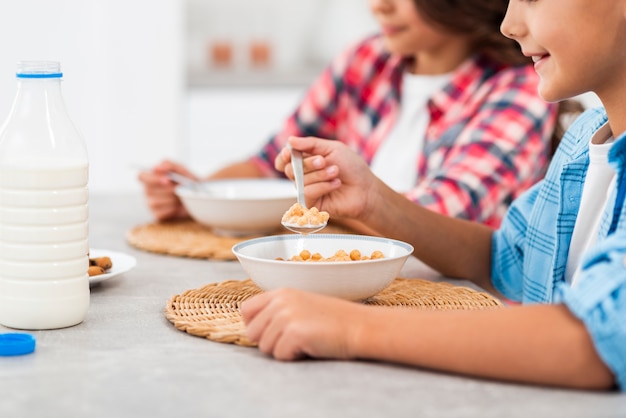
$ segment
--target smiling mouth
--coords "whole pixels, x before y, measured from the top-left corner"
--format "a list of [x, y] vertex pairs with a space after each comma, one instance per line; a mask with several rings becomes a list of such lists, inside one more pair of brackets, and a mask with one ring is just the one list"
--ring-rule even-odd
[[536, 63], [540, 61], [545, 58], [549, 57], [549, 54], [545, 54], [543, 55], [532, 55], [531, 58], [534, 63]]
[[381, 28], [383, 33], [384, 34], [388, 36], [397, 34], [403, 31], [405, 29], [402, 27], [388, 26], [384, 26]]

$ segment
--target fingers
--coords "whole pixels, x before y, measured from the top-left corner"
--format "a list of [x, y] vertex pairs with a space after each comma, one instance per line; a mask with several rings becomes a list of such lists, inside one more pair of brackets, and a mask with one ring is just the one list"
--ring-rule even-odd
[[[257, 343], [259, 350], [280, 360], [294, 360], [307, 356], [318, 358], [349, 358], [346, 336], [346, 324], [358, 322], [358, 318], [362, 316], [361, 311], [355, 314], [356, 304], [326, 296], [293, 289], [279, 289], [260, 294], [242, 303], [241, 310], [247, 329], [247, 334], [250, 340]], [[349, 317], [357, 319], [345, 320]]]
[[159, 173], [155, 171], [141, 171], [138, 176], [139, 181], [144, 184], [144, 189], [147, 191], [164, 186], [171, 184], [171, 182], [164, 173]]
[[184, 167], [178, 164], [165, 160], [152, 168], [152, 170], [139, 173], [138, 178], [144, 187], [144, 193], [146, 197], [147, 204], [153, 215], [158, 220], [164, 220], [176, 218], [184, 218], [189, 216], [174, 191], [176, 184], [167, 177], [167, 172], [174, 171], [188, 175], [188, 170]]
[[243, 302], [241, 306], [242, 315], [247, 328], [248, 338], [252, 341], [257, 342], [259, 350], [280, 360], [292, 360], [302, 357], [302, 353], [298, 349], [288, 330], [291, 322], [297, 318], [297, 313], [292, 309], [296, 291], [282, 289], [263, 293]]
[[184, 218], [188, 216], [187, 213], [179, 199], [174, 194], [166, 195], [154, 195], [147, 196], [147, 203], [154, 217], [159, 221], [178, 218]]
[[299, 150], [306, 154], [313, 155], [319, 155], [325, 157], [332, 153], [339, 147], [345, 146], [340, 141], [310, 137], [290, 137], [289, 140], [290, 145], [295, 149]]
[[[305, 170], [311, 170], [324, 168], [326, 164], [324, 158], [325, 152], [322, 152], [328, 148], [317, 145], [320, 142], [328, 142], [332, 143], [337, 141], [325, 140], [313, 137], [308, 137], [304, 138], [291, 136], [288, 140], [288, 143], [295, 149], [302, 151], [305, 156], [314, 156], [311, 158], [304, 158], [303, 162]], [[274, 165], [277, 170], [283, 172], [289, 176], [291, 176], [292, 171], [286, 167], [290, 166], [291, 158], [291, 154], [287, 145], [281, 149], [274, 162]]]
[[[337, 177], [339, 173], [339, 168], [335, 165], [328, 165], [326, 159], [321, 155], [314, 155], [303, 158], [303, 168], [305, 175], [305, 182], [329, 181]], [[289, 150], [286, 146], [280, 152], [274, 161], [274, 165], [277, 170], [285, 173], [288, 178], [292, 179], [294, 178], [293, 169], [291, 162], [291, 155]], [[317, 138], [312, 138], [313, 140], [317, 140]], [[290, 138], [295, 139], [295, 137]]]
[[290, 163], [291, 159], [291, 155], [289, 149], [285, 146], [279, 153], [274, 162], [274, 165], [276, 170], [281, 172], [285, 172], [285, 169], [286, 165]]
[[[242, 302], [240, 309], [244, 322], [246, 325], [253, 321], [256, 316], [262, 311], [267, 304], [271, 298], [271, 292], [264, 292]], [[250, 329], [248, 329], [248, 333], [250, 333]]]

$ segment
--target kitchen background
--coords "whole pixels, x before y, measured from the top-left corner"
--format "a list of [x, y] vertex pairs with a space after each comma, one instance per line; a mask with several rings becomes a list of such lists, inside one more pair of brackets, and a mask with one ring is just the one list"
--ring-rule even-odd
[[0, 4], [0, 36], [2, 47], [0, 61], [0, 124], [9, 113], [16, 92], [15, 67], [18, 60], [43, 59], [60, 61], [64, 75], [63, 92], [70, 115], [86, 141], [90, 159], [90, 193], [141, 190], [136, 178], [138, 167], [148, 167], [167, 157], [189, 164], [199, 174], [206, 174], [227, 163], [243, 158], [260, 146], [290, 112], [312, 79], [342, 47], [376, 28], [364, 0], [4, 0]]
[[[0, 120], [4, 120], [9, 113], [16, 90], [15, 65], [20, 60], [60, 60], [64, 77], [63, 91], [69, 113], [86, 141], [90, 158], [90, 193], [132, 192], [141, 190], [136, 178], [138, 167], [148, 167], [167, 157], [185, 163], [202, 176], [225, 164], [245, 157], [259, 147], [291, 111], [309, 84], [334, 55], [353, 41], [377, 29], [365, 0], [3, 0], [0, 4], [0, 34], [2, 53], [0, 57]], [[587, 105], [597, 104], [595, 97], [584, 97]]]

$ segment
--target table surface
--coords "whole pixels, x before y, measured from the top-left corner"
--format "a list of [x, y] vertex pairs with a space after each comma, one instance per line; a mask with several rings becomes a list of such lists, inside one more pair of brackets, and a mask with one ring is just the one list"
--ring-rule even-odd
[[[178, 331], [164, 316], [164, 305], [171, 296], [214, 282], [247, 277], [237, 262], [217, 262], [153, 254], [130, 247], [124, 239], [129, 228], [152, 221], [141, 196], [100, 196], [90, 198], [90, 241], [92, 247], [124, 252], [137, 258], [137, 266], [132, 270], [92, 287], [90, 308], [85, 322], [66, 329], [30, 332], [37, 337], [37, 350], [31, 355], [0, 358], [0, 417], [174, 417], [181, 416], [239, 417], [253, 415], [257, 417], [463, 417], [467, 416], [486, 417], [611, 417], [626, 416], [626, 395], [554, 389], [504, 383], [451, 375], [402, 366], [366, 361], [331, 361], [309, 360], [294, 362], [280, 362], [267, 357], [255, 349], [214, 342]], [[402, 271], [403, 277], [435, 276], [413, 258]], [[0, 332], [15, 331], [0, 326]]]

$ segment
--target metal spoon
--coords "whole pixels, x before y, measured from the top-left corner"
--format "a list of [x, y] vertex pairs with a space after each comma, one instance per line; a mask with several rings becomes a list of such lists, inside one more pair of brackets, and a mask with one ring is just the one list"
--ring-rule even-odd
[[[292, 148], [288, 143], [288, 147], [291, 153], [291, 160], [293, 168], [297, 193], [297, 201], [303, 208], [307, 209], [307, 208], [304, 196], [304, 178], [302, 153], [299, 151]], [[326, 222], [322, 224], [310, 224], [300, 225], [281, 221], [282, 225], [286, 228], [294, 232], [299, 233], [304, 235], [316, 232], [324, 228], [327, 224]]]
[[170, 171], [166, 174], [170, 179], [179, 184], [189, 187], [193, 190], [197, 192], [206, 193], [211, 193], [211, 191], [204, 186], [202, 182], [180, 174], [175, 172]]

